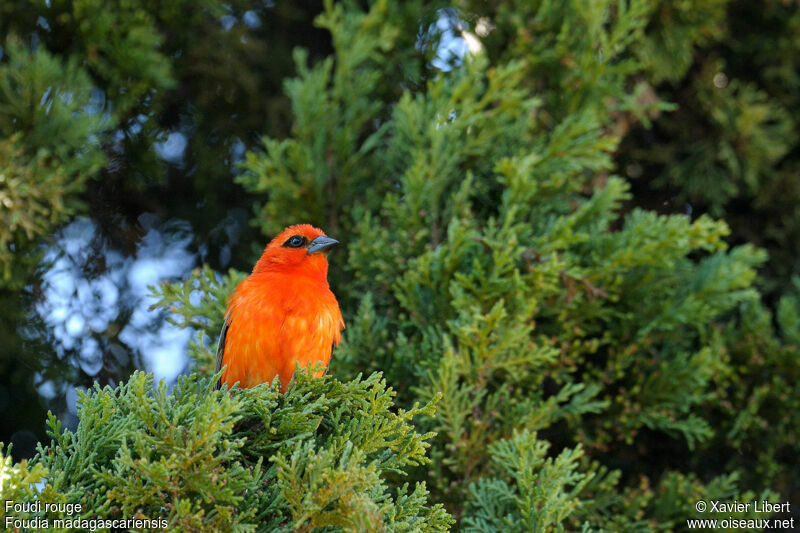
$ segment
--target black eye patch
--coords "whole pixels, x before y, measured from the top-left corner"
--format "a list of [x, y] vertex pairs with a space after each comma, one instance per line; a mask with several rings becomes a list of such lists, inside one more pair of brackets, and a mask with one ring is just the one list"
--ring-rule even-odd
[[308, 241], [307, 241], [306, 237], [299, 235], [294, 235], [285, 241], [282, 246], [292, 248], [298, 248], [302, 247], [306, 245]]

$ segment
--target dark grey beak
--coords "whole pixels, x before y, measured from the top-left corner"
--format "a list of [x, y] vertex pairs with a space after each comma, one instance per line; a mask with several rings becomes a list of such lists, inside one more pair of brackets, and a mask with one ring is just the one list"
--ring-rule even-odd
[[319, 236], [310, 242], [308, 248], [308, 254], [327, 251], [333, 246], [339, 243], [337, 240], [326, 236]]

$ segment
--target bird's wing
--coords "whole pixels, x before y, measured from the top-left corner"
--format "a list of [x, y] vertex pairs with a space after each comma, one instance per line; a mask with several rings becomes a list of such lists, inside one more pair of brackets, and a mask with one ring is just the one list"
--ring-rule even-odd
[[[330, 365], [330, 357], [328, 365], [327, 364], [323, 373], [323, 376], [327, 375]], [[331, 347], [331, 359], [335, 346], [336, 348], [336, 342], [332, 342]]]
[[[223, 326], [220, 334], [216, 357], [216, 362], [214, 372], [215, 373], [219, 372], [222, 367], [227, 332], [230, 324], [230, 314], [228, 313], [225, 317]], [[221, 377], [215, 385], [215, 389], [219, 389], [221, 386]]]

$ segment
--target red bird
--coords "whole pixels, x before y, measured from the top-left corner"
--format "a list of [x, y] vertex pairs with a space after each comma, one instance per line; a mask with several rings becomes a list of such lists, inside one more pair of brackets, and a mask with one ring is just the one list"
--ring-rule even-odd
[[[335, 295], [331, 292], [327, 279], [328, 264], [327, 253], [338, 241], [326, 236], [324, 232], [308, 224], [289, 226], [269, 243], [254, 268], [252, 274], [239, 284], [229, 299], [218, 346], [215, 372], [225, 367], [217, 386], [226, 383], [230, 389], [237, 381], [240, 387], [249, 388], [265, 382], [272, 382], [275, 376], [279, 376], [282, 389], [285, 393], [298, 363], [301, 368], [319, 362], [327, 367], [334, 346], [340, 341], [344, 323]], [[325, 370], [314, 373], [319, 376], [324, 374]]]

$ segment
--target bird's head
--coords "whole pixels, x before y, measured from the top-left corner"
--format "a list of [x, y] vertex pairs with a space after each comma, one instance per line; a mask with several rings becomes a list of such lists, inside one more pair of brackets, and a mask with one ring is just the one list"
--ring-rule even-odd
[[310, 275], [321, 275], [324, 279], [327, 275], [327, 254], [338, 241], [325, 235], [323, 231], [308, 224], [298, 224], [286, 228], [269, 243], [254, 268], [253, 273], [273, 271], [291, 271], [304, 272]]

